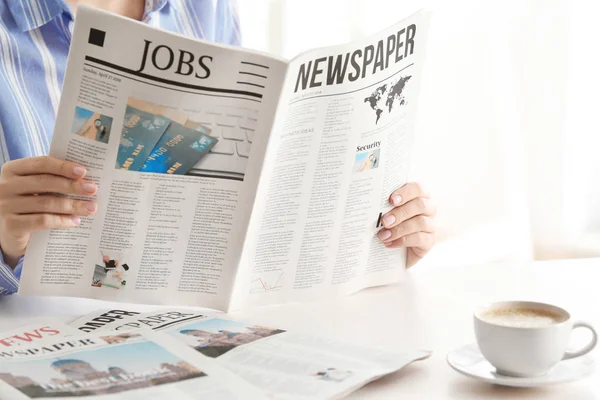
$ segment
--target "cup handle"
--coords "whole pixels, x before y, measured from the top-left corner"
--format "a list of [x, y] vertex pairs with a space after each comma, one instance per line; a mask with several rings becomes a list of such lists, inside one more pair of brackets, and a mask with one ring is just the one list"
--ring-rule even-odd
[[596, 345], [598, 340], [598, 336], [594, 328], [588, 323], [581, 321], [576, 321], [573, 325], [573, 330], [577, 328], [585, 328], [589, 330], [592, 334], [592, 338], [590, 342], [586, 346], [581, 349], [577, 351], [571, 352], [566, 352], [564, 356], [563, 355], [563, 360], [565, 360], [581, 356], [591, 351]]

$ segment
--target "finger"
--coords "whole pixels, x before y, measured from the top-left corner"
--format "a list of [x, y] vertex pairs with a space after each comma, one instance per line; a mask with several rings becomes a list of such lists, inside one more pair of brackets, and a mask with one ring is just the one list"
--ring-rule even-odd
[[42, 174], [48, 174], [60, 176], [71, 179], [79, 179], [85, 176], [87, 172], [85, 168], [78, 164], [62, 160], [48, 156], [43, 156], [39, 157], [32, 157], [20, 159], [8, 162], [2, 167], [2, 174], [24, 176]]
[[386, 242], [395, 240], [401, 237], [409, 235], [418, 232], [422, 232], [431, 233], [435, 232], [434, 224], [432, 219], [424, 215], [417, 215], [389, 229], [384, 229], [379, 232], [378, 236], [381, 240]]
[[415, 182], [411, 182], [404, 185], [400, 188], [394, 191], [389, 197], [389, 201], [393, 206], [397, 207], [419, 197], [429, 197], [429, 194], [427, 194], [420, 184]]
[[3, 210], [13, 214], [35, 214], [42, 213], [59, 214], [87, 216], [95, 213], [97, 208], [96, 202], [77, 200], [69, 198], [50, 195], [42, 195], [40, 196], [23, 196], [17, 201], [10, 202]]
[[26, 233], [49, 229], [66, 228], [72, 228], [78, 226], [81, 222], [79, 217], [70, 215], [50, 214], [40, 214], [12, 215], [5, 217], [5, 223], [8, 231], [18, 233]]
[[435, 234], [426, 232], [418, 232], [405, 236], [403, 236], [393, 241], [384, 243], [387, 247], [391, 248], [408, 247], [419, 249], [423, 255], [433, 247], [435, 243]]
[[97, 187], [93, 182], [85, 181], [76, 181], [58, 176], [46, 174], [37, 175], [23, 176], [19, 178], [11, 180], [10, 185], [15, 193], [22, 195], [27, 194], [57, 193], [64, 194], [70, 194], [90, 196], [96, 193]]
[[382, 223], [385, 228], [392, 228], [418, 215], [434, 216], [436, 212], [435, 204], [429, 199], [424, 197], [418, 197], [401, 206], [395, 208], [391, 210], [382, 217]]

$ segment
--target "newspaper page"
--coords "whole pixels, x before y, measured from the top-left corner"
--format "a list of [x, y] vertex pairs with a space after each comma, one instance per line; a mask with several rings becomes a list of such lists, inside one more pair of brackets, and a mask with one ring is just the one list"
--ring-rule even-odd
[[65, 399], [82, 398], [91, 399], [141, 399], [146, 400], [172, 398], [180, 400], [205, 398], [216, 399], [229, 399], [266, 398], [264, 392], [236, 376], [213, 360], [196, 353], [167, 335], [150, 331], [140, 331], [135, 333], [101, 334], [86, 334], [50, 340], [13, 349], [0, 349], [0, 398], [7, 400], [38, 399], [42, 398]]
[[82, 218], [78, 228], [40, 232], [33, 235], [28, 247], [19, 292], [23, 294], [74, 296], [124, 302], [191, 305], [225, 309], [229, 301], [269, 134], [288, 62], [256, 52], [190, 39], [92, 8], [81, 6], [78, 10], [50, 156], [83, 164], [87, 169], [86, 179], [95, 182], [99, 188], [95, 197], [98, 207], [95, 215]]
[[391, 283], [401, 279], [405, 270], [406, 251], [387, 248], [375, 235], [382, 228], [381, 217], [391, 209], [390, 194], [407, 182], [414, 131], [414, 123], [429, 16], [427, 11], [422, 11], [370, 38], [348, 44], [310, 51], [297, 57], [290, 63], [268, 148], [230, 308], [312, 300], [353, 292], [366, 287]]
[[1, 351], [19, 346], [32, 344], [44, 340], [66, 336], [81, 334], [78, 330], [64, 323], [57, 319], [49, 318], [39, 319], [32, 323], [12, 330], [7, 330], [0, 332], [0, 351]]
[[[133, 332], [150, 329], [166, 333], [205, 356], [216, 359], [220, 364], [248, 382], [264, 390], [274, 399], [324, 399], [339, 398], [384, 375], [397, 371], [412, 362], [429, 357], [430, 353], [426, 351], [397, 352], [321, 338], [309, 335], [292, 333], [282, 329], [230, 320], [224, 314], [202, 313], [192, 310], [170, 309], [147, 313], [99, 328], [94, 333], [107, 332]], [[80, 320], [70, 324], [80, 329]], [[96, 314], [90, 314], [84, 318], [91, 320]]]

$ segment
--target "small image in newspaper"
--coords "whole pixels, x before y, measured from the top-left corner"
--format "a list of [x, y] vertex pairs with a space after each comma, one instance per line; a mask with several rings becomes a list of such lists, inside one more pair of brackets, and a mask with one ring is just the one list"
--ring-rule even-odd
[[113, 334], [83, 335], [62, 338], [0, 352], [0, 398], [8, 400], [51, 398], [55, 399], [78, 398], [121, 399], [161, 399], [172, 397], [179, 399], [196, 399], [200, 398], [221, 399], [265, 398], [262, 392], [248, 384], [208, 358], [195, 354], [166, 335], [149, 331]]
[[74, 113], [72, 129], [72, 133], [81, 137], [101, 143], [107, 144], [109, 140], [112, 128], [113, 118], [85, 108], [77, 106]]

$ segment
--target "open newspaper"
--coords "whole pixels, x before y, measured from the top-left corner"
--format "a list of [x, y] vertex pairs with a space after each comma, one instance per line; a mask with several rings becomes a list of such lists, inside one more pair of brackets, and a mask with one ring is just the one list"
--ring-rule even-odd
[[[239, 387], [238, 382], [258, 388], [271, 399], [329, 399], [340, 398], [381, 376], [394, 372], [415, 361], [429, 357], [429, 351], [397, 352], [291, 332], [281, 329], [231, 320], [220, 314], [206, 314], [191, 310], [167, 309], [144, 313], [119, 309], [97, 311], [79, 318], [69, 324], [69, 338], [61, 340], [54, 336], [49, 345], [48, 340], [17, 349], [0, 349], [0, 380], [31, 396], [39, 393], [41, 397], [68, 396], [54, 391], [69, 391], [72, 396], [112, 394], [152, 385], [145, 379], [149, 373], [176, 372], [184, 361], [213, 377], [206, 366], [213, 362], [230, 373], [228, 387]], [[163, 351], [151, 343], [137, 344], [138, 333], [145, 336], [148, 331], [160, 332], [164, 335], [154, 337], [156, 343], [178, 356], [181, 361], [171, 361]], [[217, 382], [200, 380], [202, 390], [223, 390]], [[103, 345], [98, 347], [74, 345], [89, 337]], [[154, 392], [143, 390], [125, 398], [140, 398]], [[129, 342], [133, 338], [136, 344], [125, 348], [111, 346]], [[140, 385], [130, 385], [130, 377], [144, 380]], [[59, 353], [58, 345], [72, 351]], [[151, 350], [162, 355], [137, 353]], [[166, 396], [168, 388], [155, 392]], [[174, 376], [167, 383], [180, 381]], [[201, 358], [206, 359], [203, 365], [197, 361]], [[180, 380], [193, 379], [192, 375]], [[248, 393], [245, 398], [255, 398]], [[179, 344], [183, 349], [169, 343]], [[216, 398], [211, 395], [202, 398]]]
[[399, 281], [405, 270], [405, 251], [386, 248], [376, 237], [384, 213], [390, 210], [389, 195], [407, 181], [413, 133], [413, 125], [428, 18], [423, 11], [371, 37], [348, 44], [309, 51], [289, 61], [266, 54], [187, 38], [92, 8], [79, 7], [50, 155], [87, 166], [87, 177], [98, 184], [98, 212], [75, 229], [46, 231], [33, 235], [28, 247], [19, 292], [23, 294], [74, 296], [126, 302], [199, 306], [228, 310], [249, 306], [313, 300], [351, 293], [366, 287]]
[[166, 398], [181, 399], [267, 399], [266, 392], [248, 383], [223, 367], [216, 361], [195, 352], [166, 335], [150, 331], [140, 331], [127, 333], [81, 334], [65, 337], [59, 337], [0, 351], [0, 399], [8, 400], [35, 399], [39, 398], [68, 399], [78, 398], [162, 400]]

